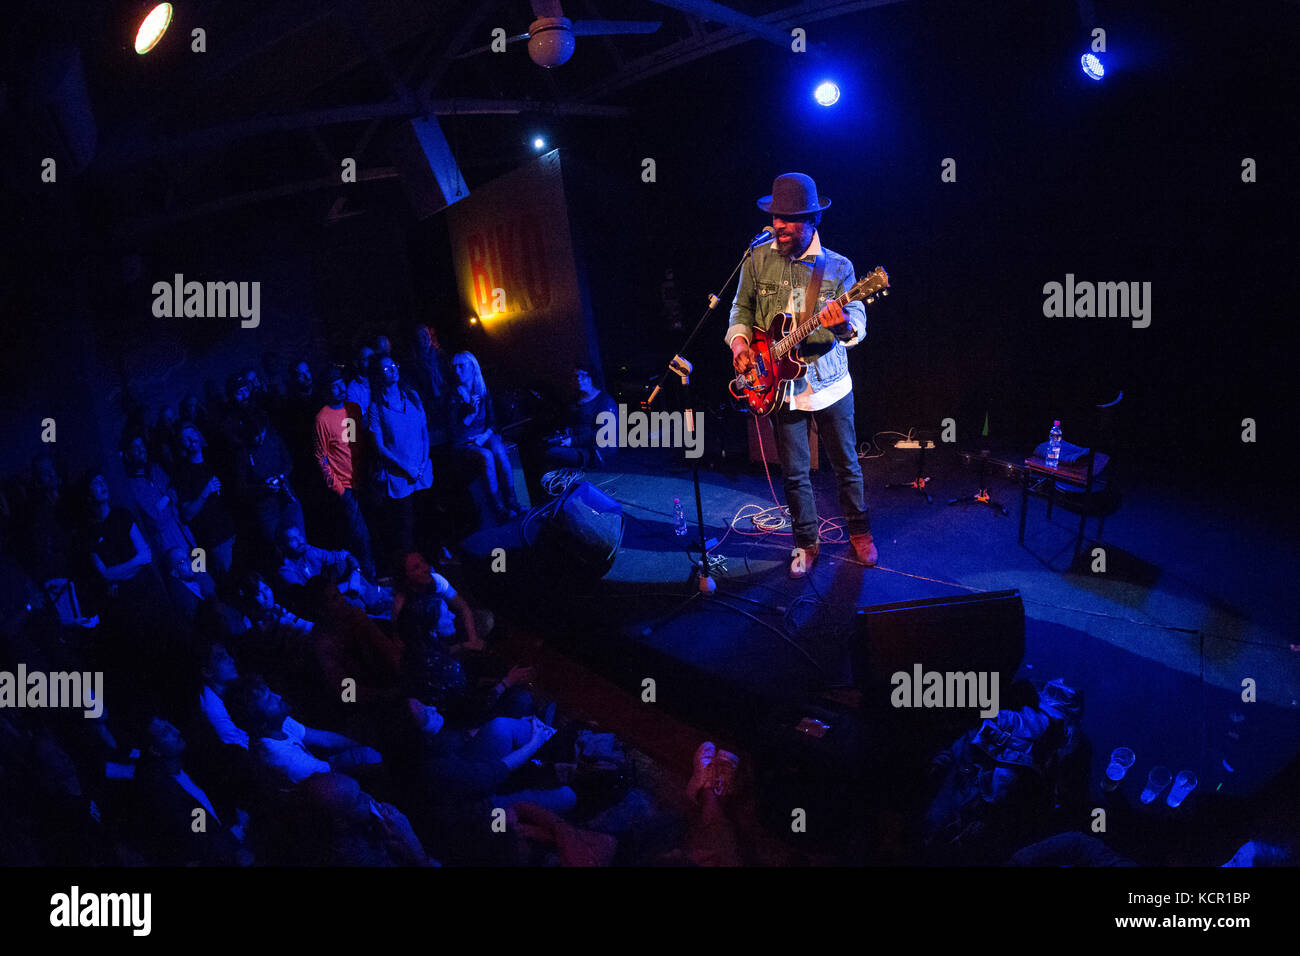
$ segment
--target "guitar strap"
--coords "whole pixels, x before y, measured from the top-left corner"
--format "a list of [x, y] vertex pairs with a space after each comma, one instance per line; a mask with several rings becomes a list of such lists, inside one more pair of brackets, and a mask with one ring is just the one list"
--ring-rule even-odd
[[817, 304], [827, 259], [825, 253], [820, 253], [816, 258], [809, 282], [805, 292], [804, 303], [805, 307], [798, 319], [799, 325], [817, 310]]

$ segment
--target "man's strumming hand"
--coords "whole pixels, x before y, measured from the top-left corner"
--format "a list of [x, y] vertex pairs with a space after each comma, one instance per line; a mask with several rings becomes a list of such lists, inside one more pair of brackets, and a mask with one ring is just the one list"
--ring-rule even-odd
[[733, 366], [738, 373], [745, 374], [755, 366], [754, 357], [748, 343], [744, 338], [738, 336], [732, 341], [733, 361]]

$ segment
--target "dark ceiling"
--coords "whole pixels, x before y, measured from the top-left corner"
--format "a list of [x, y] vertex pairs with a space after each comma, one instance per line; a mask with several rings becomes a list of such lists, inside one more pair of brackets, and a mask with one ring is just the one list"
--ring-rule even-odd
[[[130, 49], [135, 25], [151, 4], [127, 0], [77, 0], [57, 4], [30, 3], [10, 14], [1, 111], [5, 137], [32, 160], [54, 152], [44, 140], [62, 135], [61, 123], [89, 127], [94, 140], [75, 151], [74, 168], [96, 182], [120, 233], [135, 234], [223, 208], [314, 189], [337, 174], [341, 157], [355, 158], [362, 180], [394, 177], [386, 136], [411, 116], [436, 115], [463, 131], [454, 151], [472, 186], [479, 165], [490, 175], [499, 171], [500, 149], [464, 132], [469, 117], [611, 118], [627, 115], [628, 105], [654, 89], [653, 78], [743, 44], [786, 45], [792, 25], [807, 26], [902, 0], [733, 0], [725, 5], [705, 0], [561, 0], [569, 19], [659, 22], [651, 35], [578, 36], [571, 61], [549, 71], [530, 62], [525, 42], [512, 43], [505, 52], [482, 51], [498, 27], [511, 37], [527, 32], [535, 14], [557, 0], [281, 0], [181, 0], [164, 42], [144, 57]], [[55, 53], [73, 48], [80, 52], [89, 104], [78, 118], [49, 122], [50, 111], [77, 113], [60, 83], [67, 66]], [[200, 28], [207, 49], [196, 53], [191, 37]]]

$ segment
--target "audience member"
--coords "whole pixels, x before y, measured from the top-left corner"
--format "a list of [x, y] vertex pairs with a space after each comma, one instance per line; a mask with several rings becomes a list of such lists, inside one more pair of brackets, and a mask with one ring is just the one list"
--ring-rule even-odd
[[494, 429], [495, 421], [492, 400], [477, 360], [471, 353], [461, 352], [453, 357], [452, 366], [457, 382], [450, 399], [450, 424], [453, 444], [473, 475], [485, 480], [490, 504], [498, 521], [523, 513], [515, 492], [513, 470], [505, 444]]
[[290, 479], [293, 468], [291, 458], [281, 437], [270, 428], [268, 416], [258, 410], [245, 423], [244, 441], [236, 458], [236, 483], [247, 515], [252, 521], [250, 529], [262, 547], [268, 550], [273, 547], [279, 530], [287, 524], [304, 525], [304, 517], [301, 506], [293, 491]]
[[432, 465], [429, 455], [428, 425], [424, 409], [415, 391], [399, 385], [399, 368], [391, 358], [380, 358], [374, 365], [371, 405], [367, 414], [367, 424], [375, 456], [375, 494], [384, 504], [387, 515], [387, 544], [389, 554], [406, 554], [415, 548], [416, 495], [432, 486]]
[[341, 366], [332, 370], [329, 382], [330, 400], [316, 412], [314, 444], [316, 460], [334, 502], [336, 521], [344, 526], [349, 551], [356, 556], [366, 577], [374, 578], [375, 572], [370, 533], [358, 501], [358, 489], [365, 473], [365, 420], [361, 407], [347, 398], [345, 376]]
[[347, 399], [359, 407], [364, 415], [368, 412], [371, 399], [372, 383], [372, 361], [374, 357], [374, 350], [363, 345], [358, 351], [353, 366], [353, 375], [347, 386]]
[[180, 516], [177, 494], [161, 467], [149, 461], [146, 443], [142, 435], [126, 435], [123, 442], [122, 455], [135, 510], [147, 540], [159, 559], [169, 550], [178, 547], [188, 551], [195, 546], [193, 535]]
[[608, 413], [617, 418], [617, 408], [609, 394], [594, 385], [593, 370], [588, 366], [575, 366], [574, 379], [577, 394], [561, 423], [561, 430], [548, 439], [544, 454], [545, 470], [568, 468], [590, 469], [608, 463], [616, 452], [617, 447], [598, 448], [596, 440], [599, 430], [598, 415]]
[[[293, 719], [283, 698], [271, 691], [259, 676], [238, 679], [227, 691], [226, 698], [232, 720], [248, 732], [250, 753], [283, 785], [296, 785], [316, 773], [346, 772], [354, 774], [368, 767], [375, 768], [383, 761], [379, 752], [341, 735], [308, 728]], [[317, 756], [313, 751], [326, 755], [326, 759]]]
[[211, 464], [205, 457], [206, 441], [196, 425], [188, 423], [180, 427], [179, 438], [180, 451], [173, 475], [182, 518], [193, 534], [197, 544], [205, 550], [208, 569], [218, 578], [230, 572], [233, 559], [236, 527], [222, 492], [222, 484]]

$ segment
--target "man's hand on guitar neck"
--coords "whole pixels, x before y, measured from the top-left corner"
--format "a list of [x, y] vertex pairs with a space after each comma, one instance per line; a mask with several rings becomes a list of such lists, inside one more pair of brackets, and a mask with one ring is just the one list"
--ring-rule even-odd
[[847, 321], [842, 308], [837, 300], [832, 299], [827, 302], [825, 307], [818, 315], [821, 325], [827, 328], [833, 328], [841, 325]]

